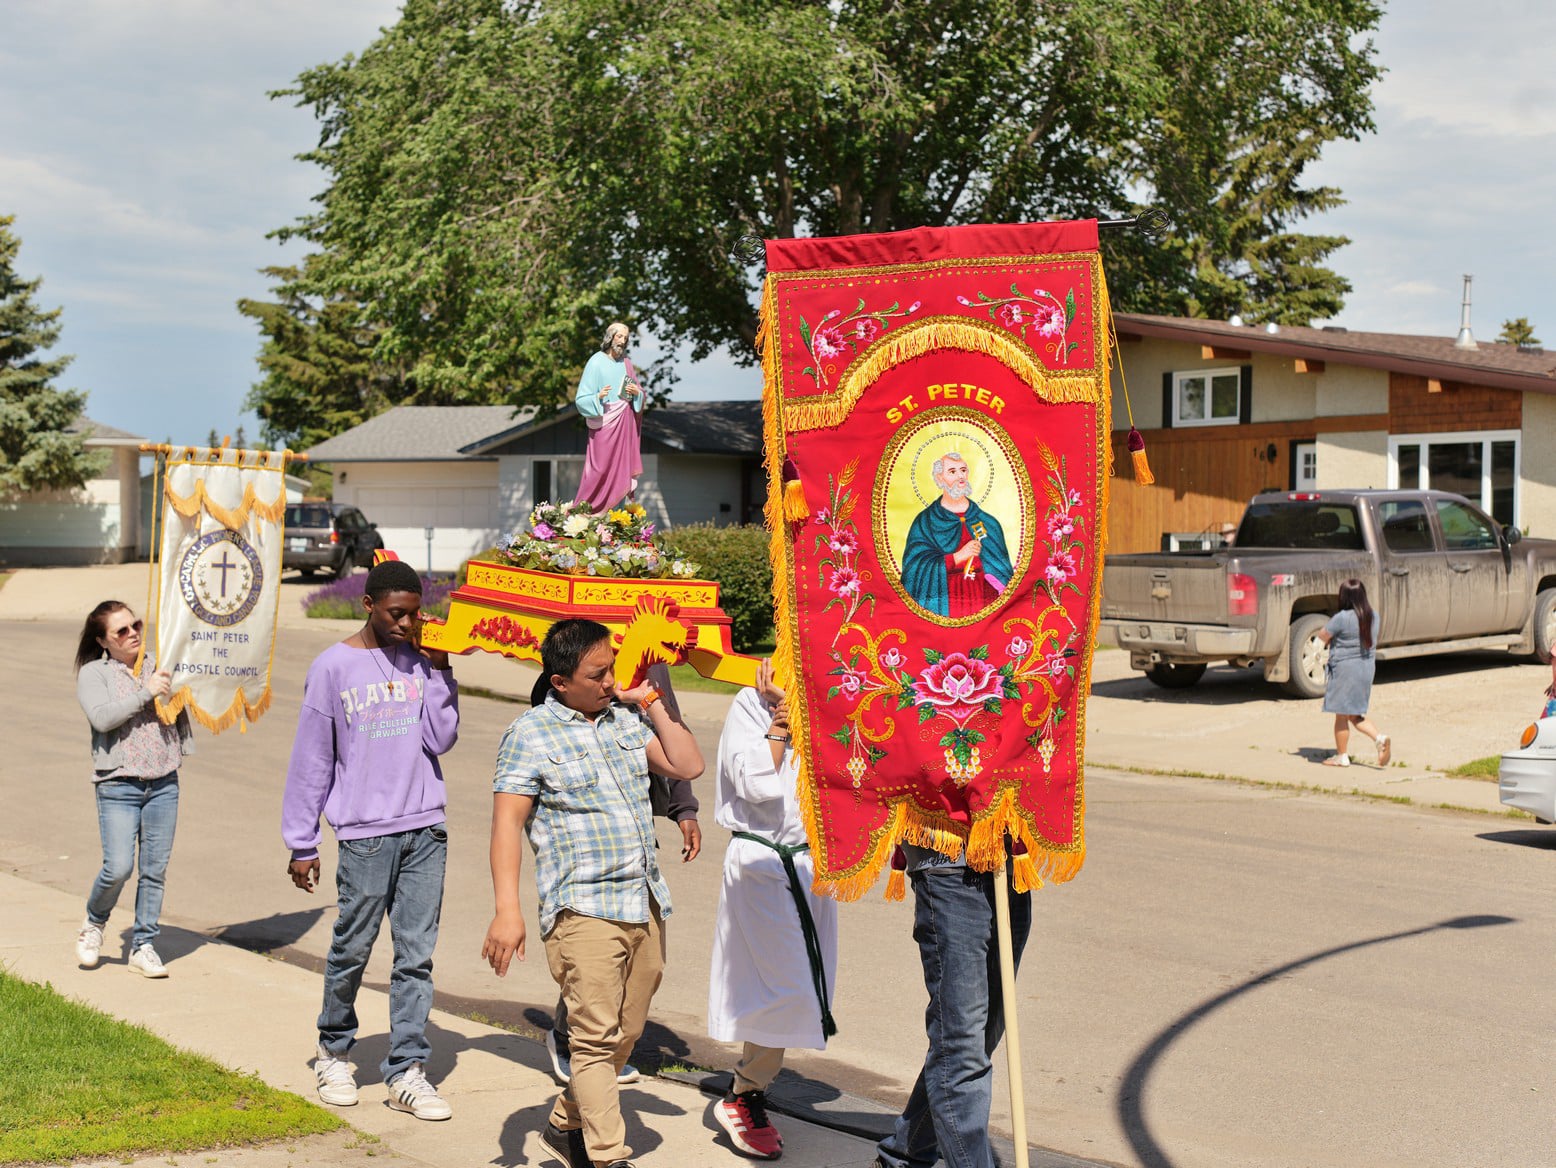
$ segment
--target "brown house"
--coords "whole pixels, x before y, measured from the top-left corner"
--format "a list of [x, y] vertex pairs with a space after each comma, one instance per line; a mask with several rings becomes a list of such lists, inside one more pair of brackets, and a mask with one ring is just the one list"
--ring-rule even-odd
[[[1114, 467], [1108, 525], [1109, 551], [1127, 552], [1214, 545], [1224, 525], [1236, 522], [1250, 496], [1264, 490], [1420, 486], [1453, 491], [1467, 496], [1498, 520], [1550, 538], [1556, 531], [1556, 354], [1495, 343], [1460, 349], [1452, 338], [1359, 332], [1334, 327], [1246, 326], [1220, 321], [1118, 314], [1121, 367], [1113, 371]], [[1145, 488], [1133, 480], [1125, 439], [1129, 424], [1122, 387], [1127, 383], [1135, 425], [1142, 431], [1156, 484]]]

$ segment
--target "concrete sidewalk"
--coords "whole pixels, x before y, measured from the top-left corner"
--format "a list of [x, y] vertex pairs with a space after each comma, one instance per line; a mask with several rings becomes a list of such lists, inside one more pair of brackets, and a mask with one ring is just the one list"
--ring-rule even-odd
[[[0, 873], [0, 964], [12, 975], [43, 984], [124, 1020], [145, 1026], [170, 1042], [307, 1098], [316, 1098], [311, 1066], [321, 983], [317, 974], [185, 931], [165, 928], [158, 949], [169, 965], [169, 979], [149, 982], [126, 969], [117, 930], [108, 935], [104, 963], [92, 971], [77, 967], [71, 941], [81, 919], [80, 898]], [[557, 1090], [544, 1048], [536, 1041], [434, 1009], [429, 1031], [434, 1053], [428, 1072], [455, 1111], [452, 1121], [427, 1123], [388, 1108], [376, 1067], [387, 1045], [388, 995], [364, 988], [357, 997], [363, 1037], [354, 1051], [362, 1093], [359, 1106], [332, 1110], [353, 1127], [381, 1141], [372, 1162], [444, 1166], [544, 1164], [557, 1162], [539, 1138]], [[674, 1079], [647, 1077], [622, 1091], [631, 1144], [640, 1163], [692, 1168], [725, 1168], [740, 1161], [711, 1116], [713, 1097]], [[871, 1141], [783, 1117], [784, 1163], [795, 1168], [863, 1168], [874, 1160]], [[326, 1136], [304, 1156], [302, 1140], [286, 1160], [314, 1164], [356, 1163], [362, 1153]], [[166, 1165], [166, 1155], [147, 1161]]]

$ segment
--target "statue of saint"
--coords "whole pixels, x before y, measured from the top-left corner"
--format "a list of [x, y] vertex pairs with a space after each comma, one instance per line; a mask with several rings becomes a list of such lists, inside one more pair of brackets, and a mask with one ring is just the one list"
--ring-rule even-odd
[[591, 357], [582, 374], [574, 403], [589, 429], [585, 461], [576, 502], [586, 502], [598, 513], [606, 511], [634, 493], [641, 471], [641, 415], [645, 395], [632, 362], [625, 357], [630, 333], [625, 323], [614, 322], [607, 327], [600, 350]]
[[903, 556], [902, 583], [909, 596], [924, 609], [945, 618], [970, 617], [990, 605], [1007, 586], [1013, 569], [1000, 522], [970, 499], [969, 466], [961, 455], [950, 451], [932, 464], [932, 478], [943, 494], [918, 514], [910, 527]]

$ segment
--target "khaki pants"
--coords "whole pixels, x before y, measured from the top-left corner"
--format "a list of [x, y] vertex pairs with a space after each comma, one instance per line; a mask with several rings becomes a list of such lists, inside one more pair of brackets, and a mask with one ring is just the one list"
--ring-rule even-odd
[[567, 1006], [572, 1078], [554, 1105], [550, 1121], [564, 1130], [582, 1127], [588, 1155], [598, 1164], [630, 1158], [616, 1078], [644, 1029], [650, 1002], [660, 982], [664, 964], [664, 936], [657, 906], [653, 907], [651, 921], [641, 925], [609, 921], [562, 910], [545, 942], [548, 966]]
[[742, 1058], [734, 1069], [732, 1090], [736, 1095], [752, 1091], [765, 1091], [782, 1068], [785, 1052], [785, 1048], [772, 1048], [749, 1042], [744, 1043]]

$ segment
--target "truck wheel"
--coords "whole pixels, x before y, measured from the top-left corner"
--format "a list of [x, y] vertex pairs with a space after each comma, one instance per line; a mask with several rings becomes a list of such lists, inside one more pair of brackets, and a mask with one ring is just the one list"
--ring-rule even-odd
[[1556, 588], [1542, 590], [1537, 596], [1533, 617], [1533, 636], [1535, 657], [1540, 663], [1548, 662], [1556, 645]]
[[1324, 614], [1307, 614], [1293, 622], [1290, 633], [1290, 678], [1284, 685], [1288, 692], [1303, 698], [1322, 697], [1326, 688], [1325, 666], [1328, 658], [1328, 648], [1317, 636], [1330, 619]]
[[1205, 673], [1207, 666], [1203, 664], [1160, 662], [1148, 668], [1145, 675], [1153, 684], [1165, 689], [1187, 689], [1197, 683]]

